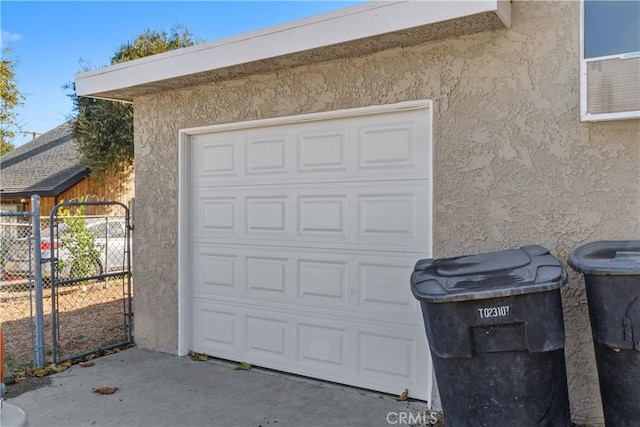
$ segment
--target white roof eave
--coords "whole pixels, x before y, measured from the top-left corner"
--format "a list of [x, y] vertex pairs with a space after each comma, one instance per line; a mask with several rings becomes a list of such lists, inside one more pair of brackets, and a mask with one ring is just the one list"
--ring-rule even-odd
[[375, 1], [336, 11], [224, 39], [130, 61], [76, 75], [76, 91], [79, 96], [126, 100], [132, 101], [131, 88], [158, 82], [164, 82], [195, 74], [223, 70], [242, 65], [354, 41], [485, 13], [495, 13], [507, 29], [510, 25], [510, 2], [506, 0], [452, 0], [436, 1], [404, 0], [400, 1]]

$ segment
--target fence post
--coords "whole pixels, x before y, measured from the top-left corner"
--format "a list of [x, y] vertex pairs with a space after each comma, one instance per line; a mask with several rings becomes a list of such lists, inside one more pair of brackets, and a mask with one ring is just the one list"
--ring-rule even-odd
[[32, 195], [31, 200], [33, 224], [34, 268], [35, 305], [36, 311], [36, 358], [35, 362], [36, 366], [43, 367], [45, 366], [44, 322], [43, 301], [42, 260], [41, 259], [41, 242], [40, 199], [39, 195]]

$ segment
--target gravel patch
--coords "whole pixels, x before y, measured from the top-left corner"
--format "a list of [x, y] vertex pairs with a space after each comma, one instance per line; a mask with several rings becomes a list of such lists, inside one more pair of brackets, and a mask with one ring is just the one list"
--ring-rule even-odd
[[[107, 283], [101, 282], [66, 287], [59, 290], [57, 300], [59, 315], [59, 330], [58, 357], [62, 358], [126, 340], [125, 321], [125, 301], [122, 281], [118, 280]], [[0, 319], [2, 323], [8, 364], [10, 370], [32, 362], [31, 336], [33, 327], [31, 316], [31, 301], [29, 292], [14, 292], [10, 290], [0, 290]], [[44, 289], [45, 356], [50, 358], [52, 346], [52, 306], [50, 289]]]

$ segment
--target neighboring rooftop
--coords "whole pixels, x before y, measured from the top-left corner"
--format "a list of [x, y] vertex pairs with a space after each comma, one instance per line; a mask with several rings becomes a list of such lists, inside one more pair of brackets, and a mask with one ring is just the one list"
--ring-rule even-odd
[[79, 154], [76, 149], [75, 143], [69, 123], [65, 123], [0, 157], [0, 197], [26, 197], [36, 194], [43, 196], [54, 196], [58, 195], [80, 181], [89, 174], [89, 169], [82, 165]]

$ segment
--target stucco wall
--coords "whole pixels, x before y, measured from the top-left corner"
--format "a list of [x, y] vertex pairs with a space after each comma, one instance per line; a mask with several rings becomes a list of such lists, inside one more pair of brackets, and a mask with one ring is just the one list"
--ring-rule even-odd
[[[178, 167], [177, 132], [181, 128], [421, 99], [434, 100], [434, 165], [435, 193], [434, 248], [437, 257], [488, 251], [537, 243], [549, 247], [564, 261], [573, 246], [592, 239], [640, 238], [640, 120], [582, 124], [579, 119], [579, 2], [517, 2], [513, 3], [513, 28], [483, 33], [355, 58], [342, 60], [135, 99], [136, 200], [135, 221], [135, 332], [138, 345], [175, 353], [177, 348], [177, 253]], [[567, 337], [566, 350], [573, 421], [598, 425], [602, 420], [583, 281], [570, 270], [570, 282], [563, 291]]]

